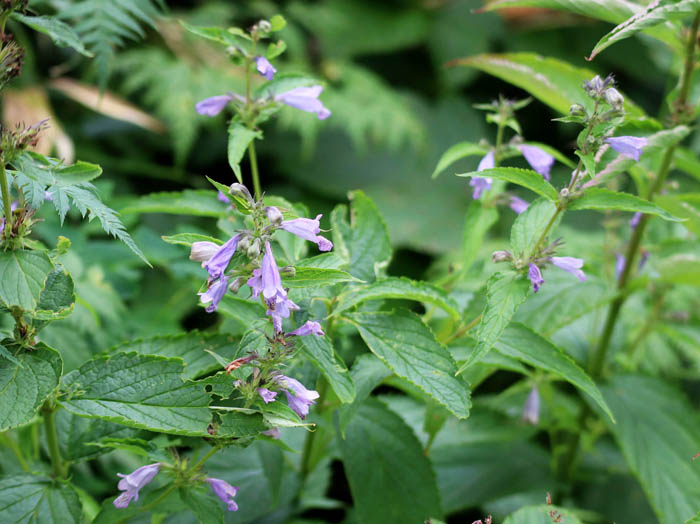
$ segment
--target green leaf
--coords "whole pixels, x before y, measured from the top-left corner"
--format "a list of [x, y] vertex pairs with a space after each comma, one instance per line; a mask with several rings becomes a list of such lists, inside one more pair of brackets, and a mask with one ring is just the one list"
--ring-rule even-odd
[[182, 233], [173, 235], [161, 237], [163, 241], [169, 244], [180, 245], [191, 247], [193, 243], [203, 241], [213, 242], [221, 246], [222, 241], [216, 238], [205, 235], [193, 233]]
[[488, 177], [513, 183], [524, 187], [553, 202], [557, 201], [558, 197], [557, 191], [550, 183], [546, 181], [542, 175], [532, 170], [510, 167], [498, 167], [469, 173], [457, 174], [460, 177]]
[[84, 523], [80, 501], [76, 492], [69, 484], [56, 483], [49, 477], [26, 475], [14, 475], [0, 478], [0, 514], [2, 518], [3, 524], [22, 524], [30, 522], [34, 524], [80, 524]]
[[20, 360], [15, 357], [4, 345], [0, 344], [0, 357], [8, 360], [22, 369], [23, 366]]
[[468, 206], [465, 218], [461, 257], [462, 269], [463, 273], [467, 273], [477, 258], [485, 236], [489, 229], [497, 222], [499, 214], [496, 206], [486, 206], [479, 200], [472, 200]]
[[217, 311], [222, 314], [233, 318], [239, 322], [245, 329], [258, 319], [265, 316], [265, 309], [259, 301], [254, 301], [240, 298], [227, 293], [223, 298], [219, 304]]
[[[524, 263], [533, 255], [538, 241], [541, 237], [550, 221], [555, 214], [556, 206], [552, 203], [543, 199], [539, 199], [534, 202], [522, 213], [517, 217], [512, 227], [510, 243], [513, 256]], [[549, 229], [549, 234], [554, 232], [560, 220], [561, 214], [556, 219]]]
[[226, 215], [226, 204], [217, 200], [215, 191], [204, 190], [184, 190], [180, 192], [167, 192], [153, 193], [136, 199], [120, 210], [123, 214], [138, 213], [163, 213], [220, 218]]
[[534, 367], [556, 374], [590, 396], [610, 418], [614, 421], [613, 415], [604, 400], [600, 392], [591, 378], [562, 350], [529, 328], [519, 323], [511, 323], [504, 331], [495, 345], [495, 349], [504, 354], [522, 361]]
[[405, 379], [438, 402], [459, 418], [468, 418], [471, 403], [468, 385], [456, 376], [456, 364], [447, 349], [436, 340], [432, 332], [417, 315], [406, 310], [397, 310], [392, 312], [353, 313], [345, 315], [356, 327], [369, 349], [397, 375]]
[[[583, 90], [583, 83], [594, 77], [596, 73], [587, 69], [577, 68], [564, 61], [555, 58], [545, 57], [532, 53], [508, 53], [504, 54], [484, 54], [457, 60], [452, 64], [473, 67], [497, 77], [523, 89], [542, 102], [563, 114], [568, 114], [570, 106], [576, 103], [592, 109], [593, 103]], [[645, 116], [643, 111], [626, 97], [625, 109], [628, 116], [643, 118], [648, 122], [655, 123], [653, 119]]]
[[239, 183], [243, 184], [243, 179], [240, 166], [240, 163], [244, 156], [247, 149], [253, 140], [257, 138], [261, 139], [261, 132], [252, 130], [236, 120], [234, 118], [229, 125], [228, 130], [228, 161]]
[[660, 281], [678, 284], [687, 285], [700, 286], [700, 256], [693, 254], [678, 254], [661, 261], [658, 268]]
[[311, 267], [303, 267], [295, 266], [296, 273], [294, 277], [287, 276], [282, 272], [283, 287], [294, 288], [323, 287], [345, 282], [360, 281], [347, 272], [336, 269], [332, 269]]
[[698, 159], [695, 153], [689, 149], [681, 147], [677, 147], [674, 154], [674, 164], [676, 168], [683, 171], [692, 176], [697, 180], [700, 181], [700, 159]]
[[43, 33], [49, 36], [54, 43], [61, 47], [71, 47], [84, 56], [90, 57], [95, 56], [86, 49], [76, 32], [68, 25], [54, 17], [50, 16], [29, 16], [23, 15], [17, 12], [12, 12], [12, 18], [18, 20], [36, 31]]
[[536, 506], [527, 506], [520, 509], [506, 518], [503, 524], [551, 524], [554, 522], [560, 522], [568, 524], [582, 524], [580, 519], [573, 513], [567, 509], [558, 507], [553, 505], [544, 504]]
[[61, 375], [63, 366], [60, 355], [56, 351], [42, 343], [38, 343], [31, 351], [23, 350], [14, 356], [20, 362], [21, 366], [4, 358], [0, 359], [0, 432], [26, 423], [34, 417], [44, 401], [57, 388]]
[[414, 281], [404, 277], [389, 277], [365, 286], [356, 286], [341, 294], [337, 298], [337, 305], [333, 311], [333, 315], [343, 312], [363, 302], [370, 300], [397, 299], [413, 300], [434, 305], [441, 308], [455, 319], [459, 319], [460, 313], [458, 304], [443, 290], [426, 282]]
[[700, 236], [700, 193], [680, 193], [676, 194], [655, 195], [654, 199], [657, 204], [673, 215], [684, 219], [683, 226], [697, 236]]
[[613, 377], [608, 385], [601, 387], [605, 399], [615, 415], [616, 424], [606, 420], [620, 447], [630, 469], [639, 481], [661, 524], [675, 524], [692, 518], [700, 506], [700, 471], [692, 459], [698, 452], [697, 436], [700, 432], [700, 423], [695, 409], [678, 390], [656, 378], [630, 375]]
[[432, 174], [431, 178], [437, 178], [445, 169], [458, 160], [470, 156], [480, 156], [488, 153], [488, 149], [476, 143], [470, 142], [461, 142], [452, 146], [441, 156], [435, 169]]
[[629, 37], [641, 31], [667, 22], [673, 20], [681, 19], [688, 15], [696, 12], [698, 8], [697, 0], [660, 0], [649, 5], [641, 11], [620, 24], [598, 41], [587, 60], [592, 60], [595, 56], [608, 47], [619, 41]]
[[48, 277], [54, 268], [46, 253], [38, 251], [18, 250], [0, 252], [0, 294], [0, 302], [9, 309], [14, 306], [18, 306], [24, 310], [31, 311], [36, 308]]
[[347, 425], [358, 410], [376, 387], [385, 379], [392, 375], [392, 373], [383, 362], [371, 353], [364, 353], [356, 358], [351, 369], [351, 377], [356, 389], [356, 393], [354, 401], [348, 405], [341, 406], [339, 414], [339, 425], [340, 429], [343, 434]]
[[346, 403], [352, 402], [356, 393], [352, 378], [343, 360], [336, 352], [329, 338], [325, 336], [319, 336], [311, 335], [297, 338], [302, 352], [312, 363], [326, 378], [341, 402]]
[[346, 438], [339, 441], [342, 459], [359, 522], [370, 524], [421, 522], [432, 516], [442, 517], [443, 513], [441, 506], [434, 473], [421, 445], [410, 428], [395, 414], [376, 400], [367, 400], [347, 427]]
[[228, 363], [234, 359], [238, 348], [238, 342], [233, 340], [229, 335], [200, 333], [196, 331], [175, 335], [159, 336], [129, 341], [112, 348], [111, 353], [133, 351], [145, 355], [156, 355], [172, 358], [180, 358], [184, 361], [185, 367], [183, 377], [192, 379], [200, 377], [220, 369], [218, 364], [207, 351], [212, 351], [226, 358]]
[[[264, 415], [260, 413], [246, 413], [231, 411], [219, 414], [220, 421], [214, 424], [213, 434], [218, 437], [225, 438], [237, 437], [236, 438], [257, 436], [263, 431], [272, 427], [264, 422]], [[227, 377], [229, 383], [233, 388], [233, 380]], [[294, 421], [298, 421], [297, 417]]]
[[207, 427], [211, 420], [211, 414], [208, 407], [209, 397], [204, 390], [204, 386], [195, 382], [182, 380], [183, 364], [181, 360], [151, 355], [139, 355], [135, 353], [120, 353], [106, 357], [100, 357], [87, 362], [77, 370], [68, 374], [64, 379], [66, 389], [74, 388], [77, 392], [62, 401], [62, 405], [71, 412], [80, 416], [99, 418], [132, 427], [181, 435], [208, 436]]
[[681, 221], [682, 219], [672, 215], [654, 203], [636, 196], [628, 193], [618, 192], [603, 188], [590, 188], [585, 190], [583, 195], [570, 201], [566, 209], [573, 210], [587, 209], [602, 210], [617, 210], [633, 212], [641, 212], [647, 214], [658, 216], [666, 220], [675, 221]]
[[186, 487], [181, 487], [179, 490], [180, 497], [187, 506], [191, 509], [195, 516], [198, 523], [203, 524], [224, 524], [224, 507], [206, 483], [193, 483]]
[[487, 283], [487, 302], [479, 326], [477, 334], [478, 344], [467, 360], [460, 368], [458, 373], [462, 372], [489, 352], [510, 322], [517, 309], [526, 299], [530, 291], [530, 282], [523, 275], [510, 271], [492, 274]]
[[58, 268], [48, 275], [44, 288], [41, 292], [36, 312], [34, 316], [39, 319], [46, 320], [50, 320], [64, 317], [71, 313], [75, 302], [74, 287], [73, 281], [69, 274], [62, 268]]
[[[70, 186], [88, 182], [102, 175], [102, 168], [98, 165], [82, 161], [78, 161], [74, 164], [65, 167], [62, 160], [45, 156], [34, 152], [24, 151], [11, 162], [17, 171], [35, 182], [49, 186]], [[34, 208], [42, 202], [32, 202]]]
[[331, 222], [333, 233], [334, 250], [348, 261], [350, 274], [364, 281], [371, 282], [383, 273], [391, 258], [392, 249], [387, 227], [376, 206], [362, 191], [353, 191], [348, 195], [351, 202], [350, 222], [346, 220], [347, 207], [343, 205], [336, 206], [331, 215]]

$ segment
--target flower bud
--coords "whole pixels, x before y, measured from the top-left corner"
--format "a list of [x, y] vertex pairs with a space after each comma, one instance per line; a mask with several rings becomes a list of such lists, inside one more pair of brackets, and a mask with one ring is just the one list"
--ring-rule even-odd
[[270, 32], [272, 28], [271, 23], [268, 21], [263, 19], [258, 22], [257, 26], [258, 28], [261, 33], [266, 34]]
[[562, 199], [564, 199], [568, 198], [570, 193], [568, 188], [564, 187], [565, 188], [562, 188], [559, 194]]
[[492, 259], [495, 263], [507, 261], [512, 260], [512, 255], [510, 252], [506, 251], [495, 251], [492, 255]]
[[229, 193], [234, 196], [248, 200], [251, 204], [255, 202], [254, 201], [250, 193], [247, 188], [243, 185], [239, 183], [235, 183], [230, 186]]
[[245, 236], [242, 236], [238, 243], [238, 247], [239, 251], [243, 252], [247, 252], [250, 246], [250, 240], [248, 235], [243, 235]]
[[229, 290], [233, 292], [233, 293], [237, 293], [244, 282], [244, 279], [241, 277], [237, 277], [229, 286]]
[[587, 113], [585, 109], [582, 105], [578, 104], [574, 104], [570, 107], [569, 112], [570, 117], [571, 116], [578, 117], [587, 117]]
[[207, 262], [218, 251], [219, 247], [218, 245], [212, 242], [204, 241], [194, 242], [191, 247], [190, 260], [203, 262]]
[[249, 258], [253, 259], [258, 257], [260, 253], [260, 242], [259, 238], [255, 238], [251, 244], [247, 251], [247, 254]]
[[536, 426], [539, 422], [540, 402], [539, 391], [535, 385], [531, 390], [523, 409], [522, 419], [525, 422]]
[[615, 88], [611, 87], [611, 88], [606, 89], [603, 95], [605, 100], [611, 107], [617, 111], [622, 111], [624, 107], [624, 98]]
[[270, 206], [265, 208], [266, 214], [269, 220], [272, 224], [277, 226], [281, 224], [283, 220], [283, 215], [277, 207]]

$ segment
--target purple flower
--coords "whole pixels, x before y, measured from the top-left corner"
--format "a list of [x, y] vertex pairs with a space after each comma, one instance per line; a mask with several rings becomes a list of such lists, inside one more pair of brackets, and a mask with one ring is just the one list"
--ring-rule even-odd
[[333, 246], [332, 242], [322, 236], [318, 235], [320, 231], [320, 219], [323, 214], [318, 214], [315, 219], [304, 218], [300, 218], [284, 221], [280, 224], [280, 228], [297, 236], [303, 239], [316, 243], [320, 251], [330, 251]]
[[202, 261], [202, 268], [213, 256], [219, 250], [220, 246], [212, 242], [206, 241], [200, 241], [198, 242], [194, 242], [191, 247], [190, 260], [198, 261]]
[[212, 478], [206, 478], [205, 481], [209, 483], [215, 495], [217, 496], [227, 505], [228, 511], [238, 511], [238, 506], [233, 499], [239, 489], [238, 487], [234, 487], [225, 481], [220, 479]]
[[520, 214], [526, 210], [529, 206], [528, 202], [516, 196], [511, 196], [509, 205], [512, 210], [518, 214]]
[[281, 283], [281, 278], [278, 267], [274, 258], [271, 247], [269, 242], [265, 242], [265, 253], [262, 260], [261, 276], [262, 294], [266, 301], [268, 301], [278, 296], [286, 298], [286, 293]]
[[538, 424], [539, 420], [540, 402], [540, 398], [538, 390], [535, 385], [531, 390], [524, 406], [522, 418], [524, 422], [534, 425]]
[[256, 56], [254, 59], [258, 73], [269, 81], [271, 81], [277, 71], [271, 63], [263, 56]]
[[221, 277], [229, 263], [235, 253], [237, 246], [242, 234], [237, 234], [220, 246], [213, 256], [203, 265], [207, 270], [212, 280]]
[[487, 169], [491, 169], [495, 167], [495, 157], [494, 152], [495, 151], [491, 150], [482, 158], [477, 168], [477, 171], [482, 171]]
[[46, 190], [44, 193], [44, 198], [45, 200], [53, 202], [54, 199], [53, 194], [51, 191]]
[[314, 334], [312, 335], [323, 336], [324, 334], [321, 325], [317, 322], [313, 321], [308, 321], [299, 328], [292, 332], [288, 335], [304, 336]]
[[281, 437], [281, 433], [279, 427], [275, 427], [261, 432], [261, 434], [268, 436], [274, 439], [280, 439]]
[[272, 317], [274, 329], [276, 333], [282, 332], [282, 319], [290, 317], [290, 311], [295, 311], [301, 309], [297, 305], [286, 296], [277, 295], [274, 299], [268, 300], [266, 302], [268, 306], [266, 313], [267, 315]]
[[532, 284], [534, 292], [537, 292], [541, 286], [544, 282], [540, 270], [536, 264], [530, 263], [529, 265], [528, 276]]
[[584, 264], [584, 260], [582, 259], [571, 257], [550, 257], [549, 260], [552, 264], [570, 273], [578, 278], [582, 282], [586, 280], [586, 276], [581, 269]]
[[643, 214], [640, 212], [636, 212], [633, 216], [629, 223], [630, 228], [635, 229], [639, 224]]
[[289, 407], [298, 414], [303, 420], [308, 413], [310, 405], [314, 404], [315, 400], [319, 398], [318, 392], [306, 389], [300, 382], [295, 379], [282, 375], [278, 375], [272, 380], [283, 388], [288, 401]]
[[265, 207], [265, 212], [269, 220], [272, 224], [277, 225], [281, 224], [284, 218], [282, 213], [277, 207], [271, 206]]
[[231, 202], [229, 198], [221, 191], [219, 190], [217, 193], [217, 200], [224, 203], [228, 204]]
[[318, 98], [324, 88], [320, 85], [315, 85], [310, 87], [298, 87], [286, 92], [275, 96], [275, 100], [304, 111], [316, 113], [317, 117], [321, 120], [328, 118], [331, 114], [330, 110], [323, 106], [322, 102]]
[[616, 279], [620, 280], [619, 279], [623, 273], [626, 262], [626, 260], [625, 256], [617, 252], [616, 257], [616, 262], [615, 267]]
[[254, 269], [252, 277], [248, 279], [247, 284], [251, 288], [252, 292], [252, 298], [257, 298], [263, 290], [262, 283], [262, 273], [261, 269]]
[[642, 153], [642, 149], [648, 144], [648, 139], [644, 137], [624, 136], [619, 137], [612, 137], [605, 140], [616, 152], [630, 157], [637, 161], [638, 161]]
[[[474, 189], [472, 196], [475, 200], [480, 198], [485, 190], [490, 189], [492, 182], [492, 178], [488, 177], [472, 177], [469, 183]], [[486, 169], [492, 169], [495, 165], [494, 151], [489, 151], [481, 160], [477, 168], [477, 171], [482, 171]]]
[[149, 465], [140, 467], [131, 473], [127, 475], [119, 473], [117, 475], [122, 478], [118, 484], [118, 489], [124, 492], [113, 501], [114, 506], [118, 508], [127, 508], [132, 499], [138, 500], [139, 490], [151, 481], [158, 472], [161, 466], [160, 462]]
[[[4, 231], [5, 227], [5, 217], [3, 216], [1, 217], [0, 218], [0, 234], [1, 236]], [[12, 202], [11, 205], [11, 212], [14, 212], [18, 207], [18, 202]]]
[[519, 148], [526, 160], [534, 170], [543, 176], [546, 180], [550, 180], [550, 171], [554, 163], [554, 157], [540, 148], [535, 146], [525, 145], [524, 144], [519, 146]]
[[211, 284], [206, 292], [198, 293], [202, 304], [208, 304], [205, 311], [209, 313], [216, 311], [219, 303], [227, 291], [228, 285], [228, 277], [222, 276], [221, 278]]
[[201, 115], [213, 117], [218, 115], [234, 97], [231, 95], [219, 95], [207, 98], [197, 103], [195, 106], [196, 111]]
[[262, 399], [266, 404], [271, 402], [274, 401], [276, 396], [277, 396], [277, 392], [272, 391], [266, 388], [257, 388], [258, 393]]

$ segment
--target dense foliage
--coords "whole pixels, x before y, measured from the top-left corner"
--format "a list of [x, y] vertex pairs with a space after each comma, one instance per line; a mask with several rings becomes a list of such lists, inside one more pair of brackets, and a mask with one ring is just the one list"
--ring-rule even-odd
[[0, 2], [0, 194], [0, 523], [287, 523], [692, 524], [700, 519], [700, 418], [697, 410], [700, 373], [700, 142], [693, 126], [700, 115], [700, 0], [509, 0], [250, 2], [131, 0], [5, 0]]

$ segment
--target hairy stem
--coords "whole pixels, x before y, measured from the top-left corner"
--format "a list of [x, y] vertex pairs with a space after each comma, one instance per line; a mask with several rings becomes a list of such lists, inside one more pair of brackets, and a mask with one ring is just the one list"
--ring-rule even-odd
[[248, 149], [250, 163], [253, 182], [255, 198], [256, 200], [260, 199], [262, 193], [260, 184], [259, 175], [256, 152], [253, 139], [250, 143]]
[[42, 411], [47, 442], [51, 463], [53, 477], [57, 479], [65, 479], [67, 472], [60, 451], [58, 440], [57, 431], [54, 418], [54, 406], [47, 401], [43, 406]]
[[6, 237], [9, 238], [12, 230], [13, 220], [11, 206], [11, 199], [7, 176], [4, 164], [0, 160], [0, 190], [2, 194], [3, 207], [5, 216], [5, 228], [4, 232]]

